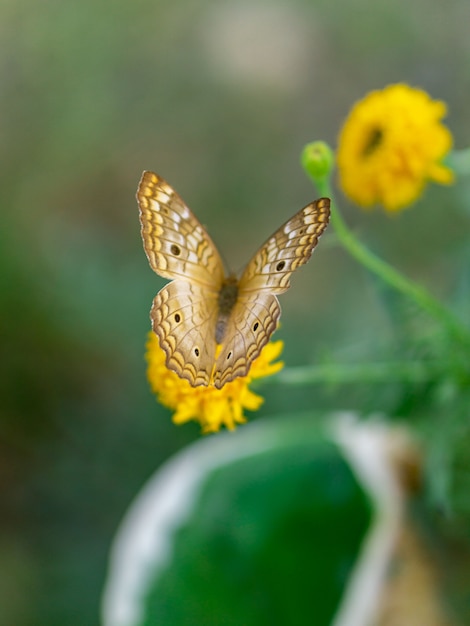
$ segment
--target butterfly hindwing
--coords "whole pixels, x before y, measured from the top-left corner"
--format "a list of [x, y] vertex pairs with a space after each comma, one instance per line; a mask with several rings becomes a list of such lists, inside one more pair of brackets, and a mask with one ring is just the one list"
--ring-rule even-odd
[[198, 284], [180, 280], [175, 280], [164, 286], [154, 299], [150, 315], [153, 329], [159, 339], [160, 344], [166, 355], [166, 364], [168, 368], [174, 371], [181, 377], [189, 381], [192, 386], [209, 385], [211, 377], [216, 349], [215, 333], [218, 309], [216, 295]]
[[240, 295], [231, 313], [220, 352], [218, 356], [214, 370], [214, 385], [219, 388], [239, 376], [245, 376], [248, 372], [252, 363], [256, 359], [276, 328], [281, 310], [277, 298], [273, 294], [252, 292]]

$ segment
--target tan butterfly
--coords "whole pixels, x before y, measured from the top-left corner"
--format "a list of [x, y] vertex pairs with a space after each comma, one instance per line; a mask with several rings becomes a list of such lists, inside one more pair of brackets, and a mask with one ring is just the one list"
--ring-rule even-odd
[[276, 328], [280, 313], [280, 306], [276, 296], [289, 288], [289, 279], [294, 270], [308, 261], [329, 220], [330, 199], [322, 198], [308, 205], [297, 213], [271, 236], [248, 263], [239, 280], [234, 276], [225, 274], [222, 260], [214, 244], [204, 228], [171, 186], [154, 172], [145, 171], [142, 176], [137, 192], [144, 249], [153, 270], [162, 277], [174, 280], [161, 289], [154, 299], [150, 314], [153, 328], [166, 355], [166, 365], [193, 386], [214, 384], [219, 389], [239, 376], [245, 376]]

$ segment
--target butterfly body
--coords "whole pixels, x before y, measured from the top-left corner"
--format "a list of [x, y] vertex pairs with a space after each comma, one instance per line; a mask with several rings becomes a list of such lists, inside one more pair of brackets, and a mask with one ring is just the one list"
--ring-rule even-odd
[[309, 259], [319, 237], [327, 226], [329, 217], [329, 200], [324, 198], [306, 206], [270, 237], [249, 262], [239, 280], [233, 275], [226, 276], [220, 255], [205, 229], [168, 183], [152, 172], [144, 172], [137, 191], [144, 247], [152, 269], [160, 275], [173, 280], [162, 288], [154, 300], [151, 311], [152, 326], [166, 355], [166, 365], [195, 386], [212, 384], [219, 388], [239, 376], [244, 376], [276, 328], [280, 314], [280, 307], [276, 295], [288, 290], [291, 273]]
[[215, 333], [216, 343], [221, 344], [223, 340], [230, 317], [232, 311], [237, 301], [238, 295], [238, 279], [233, 275], [229, 275], [223, 282], [218, 295], [218, 314]]

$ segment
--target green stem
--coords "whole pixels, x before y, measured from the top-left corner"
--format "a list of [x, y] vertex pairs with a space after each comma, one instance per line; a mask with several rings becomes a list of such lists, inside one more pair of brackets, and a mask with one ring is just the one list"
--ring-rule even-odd
[[[388, 383], [392, 380], [405, 382], [413, 384], [418, 384], [427, 382], [434, 378], [441, 369], [438, 363], [416, 361], [414, 362], [384, 362], [361, 364], [324, 364], [316, 366], [302, 366], [286, 368], [272, 378], [273, 382], [294, 386], [299, 386], [309, 384], [327, 384], [374, 383]], [[270, 382], [267, 378], [265, 382]]]
[[337, 235], [341, 242], [354, 258], [392, 287], [411, 299], [441, 323], [451, 337], [462, 347], [470, 350], [470, 332], [458, 322], [449, 310], [432, 297], [426, 289], [414, 283], [401, 274], [390, 265], [368, 250], [351, 232], [344, 221], [335, 203], [330, 182], [327, 177], [317, 178], [310, 177], [319, 189], [320, 194], [331, 198], [331, 222], [335, 229]]

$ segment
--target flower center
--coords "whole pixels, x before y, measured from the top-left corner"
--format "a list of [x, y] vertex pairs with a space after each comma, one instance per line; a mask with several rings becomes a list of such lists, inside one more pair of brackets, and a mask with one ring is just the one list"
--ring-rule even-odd
[[370, 131], [362, 151], [362, 157], [368, 157], [374, 152], [375, 152], [382, 142], [384, 134], [382, 128], [372, 128]]

